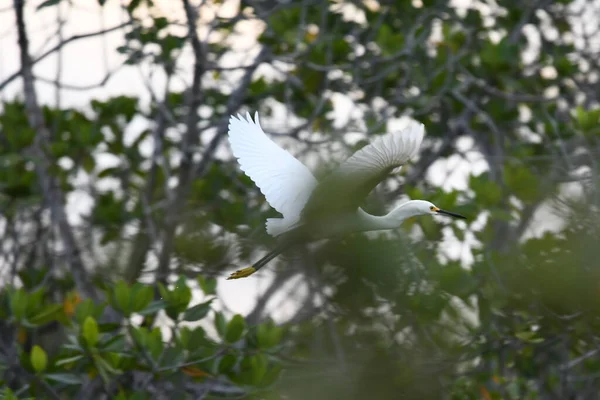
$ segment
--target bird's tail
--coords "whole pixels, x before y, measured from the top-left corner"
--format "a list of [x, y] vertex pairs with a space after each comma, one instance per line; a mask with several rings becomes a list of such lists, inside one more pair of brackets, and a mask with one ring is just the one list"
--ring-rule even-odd
[[294, 242], [286, 241], [287, 242], [281, 243], [255, 263], [252, 266], [238, 270], [232, 273], [226, 280], [238, 279], [250, 276], [263, 267], [269, 262], [280, 254], [288, 248], [292, 246]]
[[278, 236], [284, 233], [289, 231], [295, 227], [295, 221], [286, 220], [285, 218], [268, 218], [266, 221], [266, 230], [268, 234], [274, 237]]

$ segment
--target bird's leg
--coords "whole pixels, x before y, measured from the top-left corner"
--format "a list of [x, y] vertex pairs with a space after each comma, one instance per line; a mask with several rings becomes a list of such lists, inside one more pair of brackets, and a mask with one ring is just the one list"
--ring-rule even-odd
[[256, 268], [252, 267], [248, 267], [236, 271], [230, 274], [230, 275], [227, 279], [227, 280], [244, 278], [249, 276], [256, 272]]
[[238, 270], [232, 273], [226, 280], [234, 279], [238, 279], [250, 276], [263, 267], [270, 261], [292, 245], [292, 243], [282, 243], [254, 264], [252, 266]]
[[281, 240], [275, 248], [258, 261], [249, 267], [238, 270], [232, 273], [226, 280], [244, 278], [250, 276], [263, 267], [270, 261], [288, 249], [298, 244], [305, 242], [310, 241], [310, 233], [302, 226], [288, 232], [280, 238]]

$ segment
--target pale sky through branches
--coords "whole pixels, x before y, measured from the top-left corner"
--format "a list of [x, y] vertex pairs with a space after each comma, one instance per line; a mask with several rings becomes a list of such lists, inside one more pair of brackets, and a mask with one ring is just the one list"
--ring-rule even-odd
[[[122, 66], [126, 57], [116, 50], [123, 44], [124, 27], [107, 33], [70, 42], [35, 65], [34, 72], [38, 79], [36, 87], [40, 101], [44, 104], [64, 107], [85, 108], [92, 99], [103, 99], [117, 95], [138, 96], [144, 106], [149, 103], [151, 90], [160, 94], [165, 83], [164, 76], [149, 69], [148, 64], [140, 66]], [[40, 1], [27, 1], [26, 11], [32, 55], [35, 59], [68, 38], [111, 29], [124, 23], [127, 19], [118, 1], [108, 0], [103, 8], [92, 0], [72, 0], [72, 5], [64, 4], [39, 10], [35, 10]], [[457, 156], [437, 161], [428, 177], [433, 183], [448, 188], [466, 188], [468, 173], [479, 173], [486, 169], [486, 164], [476, 151], [468, 151], [465, 159]], [[252, 310], [256, 298], [272, 279], [270, 270], [266, 269], [248, 279], [220, 283], [220, 295], [230, 311], [245, 314]], [[0, 84], [19, 70], [19, 51], [13, 11], [9, 1], [0, 10]], [[243, 65], [244, 51], [256, 52], [254, 39], [260, 26], [248, 22], [240, 27], [244, 30], [236, 37], [235, 46], [242, 55], [230, 58], [232, 65]], [[75, 223], [89, 210], [91, 199], [81, 189], [66, 200], [70, 219]], [[188, 47], [178, 61], [180, 81], [172, 81], [172, 89], [177, 90], [188, 86], [192, 72], [192, 53]], [[158, 9], [171, 20], [185, 20], [180, 3], [167, 0], [155, 0]], [[16, 78], [0, 91], [0, 102], [21, 97], [21, 80]], [[345, 119], [348, 112], [361, 112], [352, 108], [352, 101], [342, 95], [335, 96], [336, 118]], [[538, 235], [546, 229], [558, 226], [556, 218], [550, 218], [547, 210], [539, 213], [533, 234]], [[448, 255], [454, 258], [461, 257], [468, 264], [472, 256], [449, 238], [445, 247]], [[274, 315], [282, 318], [292, 314], [279, 304], [289, 294], [289, 290], [281, 290], [269, 303], [278, 310]], [[139, 117], [129, 128], [128, 135], [132, 138], [146, 128], [148, 122]], [[218, 12], [221, 17], [235, 14], [238, 0], [226, 1]], [[397, 129], [406, 123], [400, 118], [388, 122], [388, 129]], [[280, 123], [275, 116], [264, 124], [274, 128], [289, 122], [284, 120]], [[107, 155], [96, 154], [99, 164], [116, 162]], [[208, 9], [201, 19], [212, 19], [216, 15]], [[221, 146], [219, 155], [228, 156], [230, 152], [226, 146]], [[286, 283], [292, 291], [299, 284], [293, 279]], [[465, 7], [469, 1], [454, 1], [457, 6]], [[469, 149], [471, 145], [465, 138], [464, 148]], [[62, 88], [57, 89], [54, 81], [60, 81]], [[258, 73], [269, 74], [268, 70], [259, 69]], [[79, 184], [84, 185], [86, 179], [83, 175]], [[62, 28], [56, 31], [62, 20]], [[186, 31], [182, 21], [181, 30]]]

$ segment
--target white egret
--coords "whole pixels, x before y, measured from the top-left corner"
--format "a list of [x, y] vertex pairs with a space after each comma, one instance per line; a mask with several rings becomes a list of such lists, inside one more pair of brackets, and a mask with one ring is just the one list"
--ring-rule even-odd
[[373, 188], [391, 172], [408, 162], [417, 153], [424, 135], [424, 124], [414, 123], [402, 131], [386, 134], [378, 137], [355, 153], [319, 182], [306, 166], [267, 137], [260, 125], [257, 112], [253, 121], [247, 112], [246, 118], [238, 115], [230, 118], [228, 135], [233, 154], [238, 159], [241, 169], [260, 189], [270, 206], [282, 214], [283, 218], [269, 218], [266, 222], [267, 233], [280, 239], [277, 247], [251, 266], [234, 272], [227, 279], [236, 279], [246, 277], [257, 271], [282, 252], [292, 245], [321, 238], [329, 238], [347, 233], [393, 229], [397, 228], [409, 217], [421, 215], [445, 215], [464, 219], [464, 216], [443, 210], [428, 201], [412, 200], [403, 204], [384, 216], [374, 216], [361, 209], [360, 204]]

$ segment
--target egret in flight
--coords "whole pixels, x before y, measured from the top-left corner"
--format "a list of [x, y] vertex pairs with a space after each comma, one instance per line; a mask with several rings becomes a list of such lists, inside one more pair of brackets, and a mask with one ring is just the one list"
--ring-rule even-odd
[[379, 136], [370, 143], [356, 152], [319, 182], [305, 165], [271, 140], [261, 128], [257, 112], [253, 120], [248, 112], [245, 116], [230, 116], [228, 135], [233, 154], [238, 160], [242, 171], [257, 185], [270, 205], [281, 214], [283, 218], [269, 218], [266, 222], [266, 230], [268, 234], [279, 239], [278, 245], [252, 266], [233, 272], [227, 279], [236, 279], [246, 277], [254, 273], [288, 248], [298, 243], [324, 238], [330, 238], [349, 233], [394, 229], [399, 227], [406, 218], [422, 215], [443, 215], [465, 219], [462, 215], [443, 210], [425, 200], [410, 200], [383, 216], [370, 215], [359, 206], [374, 187], [393, 171], [405, 164], [415, 156], [421, 144], [424, 134], [424, 124], [415, 123], [400, 131]]

